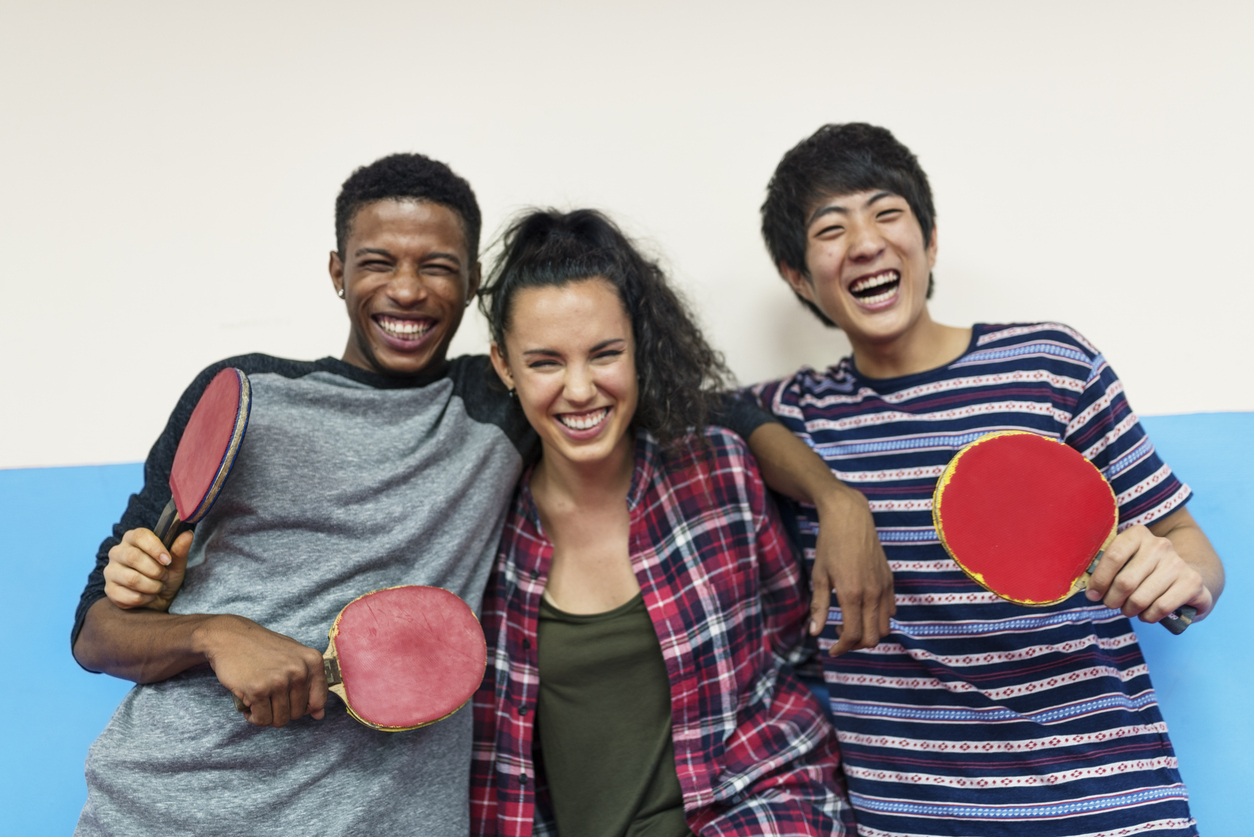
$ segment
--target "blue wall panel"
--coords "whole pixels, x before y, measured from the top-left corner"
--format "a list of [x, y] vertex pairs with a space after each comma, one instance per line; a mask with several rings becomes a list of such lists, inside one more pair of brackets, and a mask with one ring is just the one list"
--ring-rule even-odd
[[[0, 526], [6, 551], [1, 564], [10, 615], [6, 659], [9, 706], [3, 722], [4, 758], [0, 765], [0, 833], [31, 835], [70, 834], [85, 797], [83, 762], [89, 744], [100, 732], [129, 685], [112, 678], [84, 673], [69, 655], [68, 636], [76, 603], [97, 546], [142, 480], [141, 466], [135, 465], [0, 471]], [[1154, 417], [1143, 420], [1162, 455], [1197, 492], [1190, 507], [1227, 563], [1228, 587], [1216, 615], [1177, 638], [1152, 625], [1139, 631], [1202, 831], [1209, 837], [1237, 837], [1250, 832], [1245, 806], [1254, 781], [1254, 725], [1245, 714], [1243, 697], [1254, 691], [1254, 654], [1242, 631], [1245, 604], [1254, 596], [1254, 581], [1246, 563], [1254, 545], [1254, 537], [1244, 523], [1254, 500], [1250, 477], [1254, 468], [1254, 413]]]

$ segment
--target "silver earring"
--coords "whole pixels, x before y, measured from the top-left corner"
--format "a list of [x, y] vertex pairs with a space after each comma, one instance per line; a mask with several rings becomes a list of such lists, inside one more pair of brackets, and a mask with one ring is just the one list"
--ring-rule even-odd
[[508, 389], [508, 397], [512, 400], [516, 400], [516, 393], [515, 389]]
[[341, 289], [338, 289], [337, 294], [340, 299], [344, 299], [345, 297], [345, 292], [343, 288], [339, 288]]

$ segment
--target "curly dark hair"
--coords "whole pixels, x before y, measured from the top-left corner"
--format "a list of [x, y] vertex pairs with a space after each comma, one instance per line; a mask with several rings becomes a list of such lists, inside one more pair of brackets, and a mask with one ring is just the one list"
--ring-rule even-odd
[[501, 237], [503, 252], [480, 291], [479, 305], [489, 323], [492, 339], [503, 351], [517, 292], [525, 288], [556, 287], [596, 278], [607, 280], [615, 289], [632, 323], [639, 394], [633, 423], [651, 433], [664, 448], [702, 431], [719, 402], [717, 394], [732, 378], [721, 355], [709, 346], [686, 306], [656, 263], [644, 257], [613, 222], [596, 210], [582, 209], [566, 213], [550, 210], [530, 210], [512, 222]]
[[470, 263], [477, 262], [482, 221], [479, 205], [469, 183], [451, 170], [446, 164], [415, 153], [396, 153], [356, 169], [343, 183], [335, 205], [337, 251], [342, 259], [353, 219], [362, 206], [382, 200], [413, 200], [431, 202], [452, 209], [461, 219]]
[[[783, 264], [809, 277], [806, 261], [807, 217], [823, 198], [876, 189], [887, 190], [905, 199], [920, 224], [925, 245], [930, 239], [935, 222], [935, 209], [928, 179], [913, 153], [884, 128], [863, 123], [826, 124], [788, 151], [780, 161], [767, 187], [767, 197], [761, 208], [762, 234], [776, 268]], [[798, 294], [798, 299], [828, 327], [837, 327], [821, 310]], [[930, 275], [927, 296], [931, 297], [934, 283]]]

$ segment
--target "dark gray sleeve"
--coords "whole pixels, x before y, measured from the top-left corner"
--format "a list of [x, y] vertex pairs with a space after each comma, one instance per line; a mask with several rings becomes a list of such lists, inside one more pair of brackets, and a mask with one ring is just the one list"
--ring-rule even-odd
[[727, 428], [747, 442], [754, 431], [766, 423], [778, 423], [778, 419], [744, 394], [737, 392], [728, 392], [720, 394], [720, 404], [710, 417], [710, 424]]
[[501, 429], [514, 445], [527, 464], [539, 456], [539, 440], [526, 418], [521, 407], [499, 380], [486, 355], [466, 355], [451, 360], [449, 373], [454, 383], [454, 393], [462, 398], [469, 416], [476, 421], [495, 425]]

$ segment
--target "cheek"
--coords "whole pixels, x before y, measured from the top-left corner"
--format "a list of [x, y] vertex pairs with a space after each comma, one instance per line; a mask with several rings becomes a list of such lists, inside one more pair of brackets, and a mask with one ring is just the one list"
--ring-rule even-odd
[[639, 388], [638, 381], [633, 365], [627, 365], [622, 369], [617, 371], [608, 387], [616, 399], [621, 404], [630, 405], [633, 411], [639, 397]]
[[556, 396], [560, 386], [553, 381], [524, 372], [515, 377], [516, 393], [518, 400], [528, 417], [535, 415], [544, 415]]

